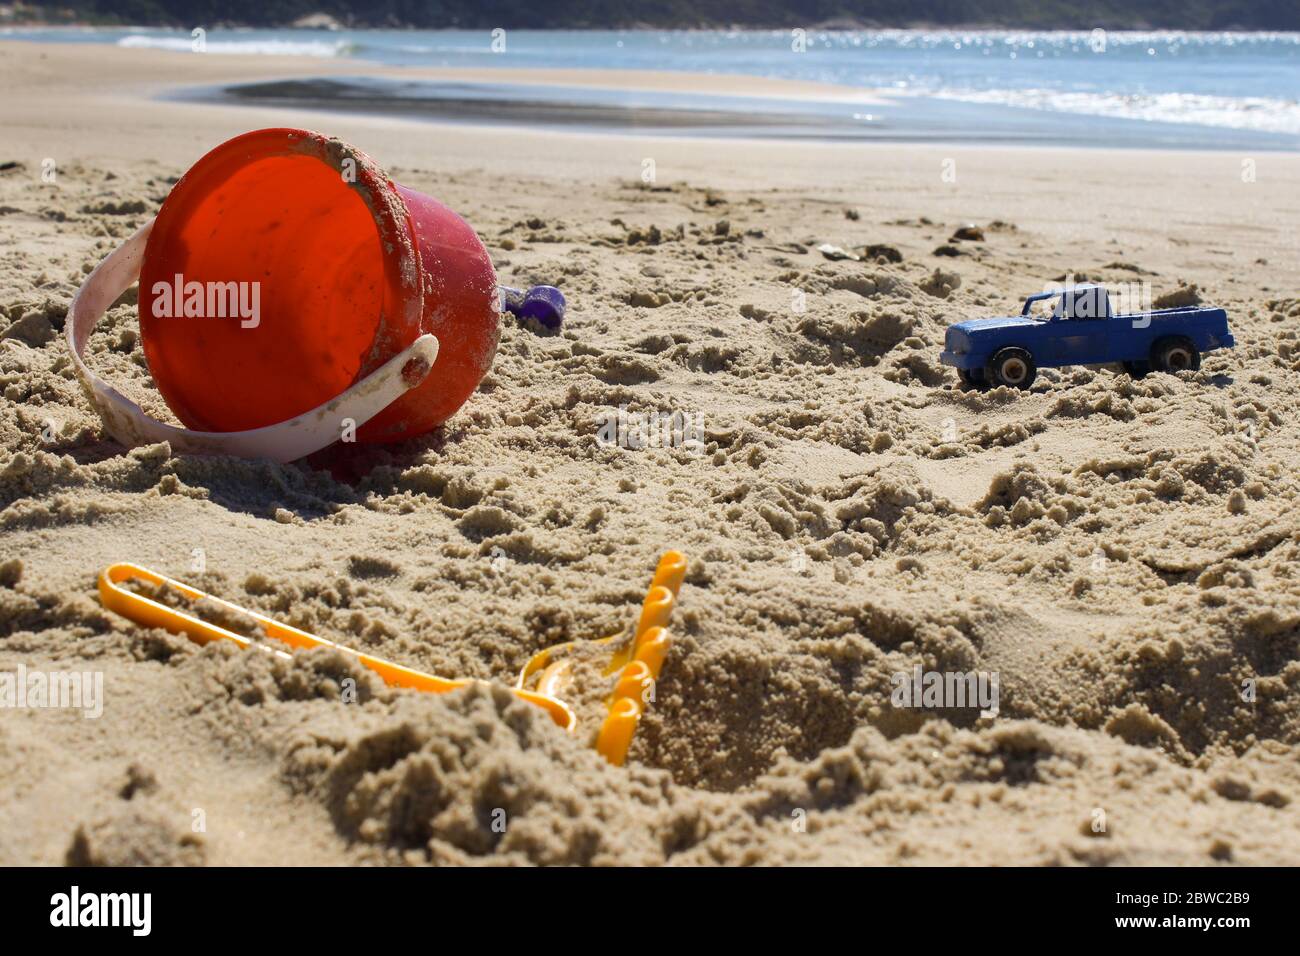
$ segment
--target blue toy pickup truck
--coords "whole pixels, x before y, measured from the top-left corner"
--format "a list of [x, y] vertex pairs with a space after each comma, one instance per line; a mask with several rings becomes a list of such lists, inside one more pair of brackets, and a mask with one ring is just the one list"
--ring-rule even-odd
[[[1235, 345], [1223, 309], [1186, 307], [1118, 315], [1112, 314], [1106, 288], [1098, 285], [1080, 285], [1036, 294], [1026, 299], [1020, 316], [963, 321], [948, 328], [940, 363], [955, 367], [962, 382], [971, 389], [1005, 385], [1027, 390], [1033, 384], [1037, 368], [1087, 364], [1121, 363], [1131, 376], [1140, 377], [1151, 371], [1198, 370], [1203, 352]], [[1057, 299], [1051, 315], [1040, 318], [1030, 315], [1034, 302]]]

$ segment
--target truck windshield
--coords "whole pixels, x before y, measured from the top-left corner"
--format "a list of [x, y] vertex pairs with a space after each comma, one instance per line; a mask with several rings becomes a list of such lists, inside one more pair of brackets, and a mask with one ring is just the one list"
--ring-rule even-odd
[[1021, 315], [1028, 316], [1035, 312], [1040, 312], [1048, 313], [1053, 309], [1050, 304], [1045, 306], [1038, 310], [1033, 309], [1036, 303], [1043, 303], [1053, 299], [1059, 301], [1061, 294], [1060, 290], [1054, 290], [1031, 295], [1025, 300]]
[[1053, 290], [1035, 294], [1026, 298], [1021, 314], [1024, 316], [1030, 315], [1035, 303], [1058, 297], [1062, 294], [1060, 290]]
[[[1047, 291], [1029, 296], [1025, 301], [1021, 315], [1035, 317], [1040, 313], [1046, 318], [1080, 320], [1108, 318], [1111, 313], [1106, 292], [1102, 286], [1086, 285]], [[1041, 302], [1041, 307], [1035, 308]]]

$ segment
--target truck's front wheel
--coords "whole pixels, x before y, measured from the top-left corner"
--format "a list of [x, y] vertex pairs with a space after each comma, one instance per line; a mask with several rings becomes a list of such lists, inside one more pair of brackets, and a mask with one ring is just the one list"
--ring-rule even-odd
[[1152, 348], [1152, 365], [1156, 370], [1164, 372], [1194, 371], [1199, 369], [1201, 364], [1201, 354], [1190, 339], [1180, 336], [1159, 339]]
[[1026, 390], [1030, 388], [1036, 376], [1036, 367], [1029, 352], [1020, 348], [1011, 347], [1000, 350], [990, 360], [987, 370], [988, 376], [995, 384], [1008, 386]]

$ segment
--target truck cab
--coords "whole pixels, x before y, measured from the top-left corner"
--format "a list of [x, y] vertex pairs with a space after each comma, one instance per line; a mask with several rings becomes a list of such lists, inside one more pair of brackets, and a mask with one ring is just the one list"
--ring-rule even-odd
[[1055, 300], [1048, 319], [1049, 323], [1061, 323], [1047, 339], [1049, 346], [1045, 357], [1080, 364], [1107, 362], [1109, 326], [1108, 322], [1112, 317], [1109, 295], [1104, 287], [1099, 285], [1084, 285], [1047, 291], [1027, 298], [1022, 308], [1022, 316], [1030, 316], [1034, 303], [1046, 300]]

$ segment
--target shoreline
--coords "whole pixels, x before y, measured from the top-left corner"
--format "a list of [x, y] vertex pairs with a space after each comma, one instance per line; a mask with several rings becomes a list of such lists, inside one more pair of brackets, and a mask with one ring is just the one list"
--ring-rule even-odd
[[960, 102], [915, 93], [827, 99], [806, 95], [782, 97], [758, 94], [682, 92], [678, 85], [647, 99], [642, 84], [630, 84], [610, 89], [609, 83], [575, 86], [553, 83], [533, 75], [518, 82], [471, 80], [463, 74], [443, 80], [364, 76], [302, 76], [271, 81], [179, 89], [164, 95], [165, 99], [210, 104], [222, 103], [416, 119], [424, 122], [555, 131], [577, 130], [615, 135], [651, 135], [803, 141], [825, 144], [884, 142], [908, 144], [1125, 149], [1300, 152], [1300, 138], [1247, 130], [1215, 129], [1211, 147], [1208, 127], [1093, 116], [1076, 117], [1063, 127], [1044, 129], [1035, 111]]
[[[936, 166], [950, 156], [963, 159], [982, 181], [995, 174], [1023, 178], [1048, 161], [1060, 177], [1132, 189], [1128, 205], [1137, 210], [1169, 174], [1158, 166], [1166, 156], [1192, 168], [1236, 170], [1239, 164], [1222, 150], [1096, 147], [1085, 152], [1061, 146], [870, 142], [829, 143], [844, 161], [825, 162], [827, 144], [758, 139], [770, 159], [760, 170], [717, 150], [743, 147], [745, 140], [703, 137], [657, 138], [638, 134], [442, 124], [411, 119], [228, 104], [196, 105], [166, 98], [179, 88], [209, 88], [240, 83], [270, 82], [312, 74], [349, 75], [353, 64], [327, 61], [306, 71], [300, 57], [260, 55], [201, 57], [165, 51], [0, 40], [0, 80], [13, 92], [0, 109], [11, 143], [45, 144], [31, 158], [49, 155], [137, 158], [147, 154], [164, 163], [189, 165], [211, 144], [252, 128], [273, 125], [317, 126], [329, 115], [329, 125], [354, 142], [371, 142], [373, 154], [387, 164], [419, 166], [429, 154], [418, 143], [438, 140], [441, 155], [454, 163], [468, 163], [478, 149], [491, 149], [497, 162], [523, 172], [571, 177], [630, 165], [634, 179], [646, 148], [665, 156], [687, 176], [716, 166], [750, 187], [772, 179], [782, 186], [800, 183], [830, 190], [851, 190], [863, 184], [852, 157], [859, 153], [867, 167], [920, 184], [930, 179], [916, 164]], [[656, 81], [662, 89], [679, 91], [700, 81], [711, 81], [716, 92], [730, 96], [747, 77], [658, 73], [619, 77], [615, 71], [594, 71], [580, 78], [577, 71], [531, 71], [538, 80], [568, 83], [626, 80], [634, 90]], [[758, 80], [750, 88], [761, 94], [820, 95], [827, 87], [780, 80]], [[522, 77], [524, 70], [421, 70], [428, 77], [491, 80]], [[1268, 152], [1284, 177], [1300, 169], [1300, 152]], [[531, 144], [527, 157], [501, 147], [519, 142]], [[918, 197], [925, 203], [943, 199], [944, 192], [927, 190]], [[407, 68], [391, 67], [382, 71], [398, 78], [413, 75]], [[1059, 200], [1070, 204], [1077, 191], [1065, 188]]]
[[825, 142], [881, 142], [989, 146], [1054, 146], [1094, 150], [1115, 148], [1300, 153], [1300, 137], [1289, 132], [1116, 115], [1103, 108], [1083, 113], [961, 96], [856, 87], [843, 84], [742, 74], [616, 68], [431, 66], [383, 63], [352, 55], [324, 57], [259, 53], [196, 54], [148, 47], [7, 40], [0, 37], [0, 48], [29, 44], [69, 62], [88, 60], [115, 67], [110, 82], [122, 92], [131, 83], [138, 93], [166, 101], [265, 107], [340, 114], [376, 115], [455, 125], [628, 135], [696, 136]]
[[[631, 165], [635, 177], [644, 148], [666, 155], [688, 175], [715, 165], [752, 187], [774, 177], [780, 185], [804, 184], [849, 191], [862, 182], [851, 157], [858, 152], [871, 167], [921, 183], [928, 179], [916, 167], [916, 156], [936, 166], [950, 156], [967, 159], [982, 180], [998, 171], [1021, 178], [1044, 162], [1080, 182], [1132, 183], [1132, 207], [1145, 207], [1144, 198], [1168, 176], [1158, 168], [1163, 157], [1174, 157], [1200, 168], [1237, 168], [1230, 155], [1220, 150], [1098, 147], [1085, 152], [1055, 145], [1025, 145], [859, 142], [829, 144], [846, 161], [824, 162], [828, 144], [758, 139], [771, 160], [760, 170], [718, 151], [744, 145], [744, 140], [703, 137], [657, 138], [638, 134], [443, 124], [410, 119], [227, 104], [195, 105], [166, 98], [176, 90], [281, 80], [313, 74], [349, 75], [354, 64], [334, 61], [305, 65], [299, 57], [257, 54], [201, 57], [167, 51], [0, 40], [0, 79], [13, 93], [0, 110], [12, 143], [44, 143], [40, 155], [138, 158], [145, 153], [162, 162], [188, 166], [211, 144], [248, 129], [271, 125], [317, 126], [329, 115], [329, 125], [354, 142], [371, 142], [373, 154], [388, 164], [420, 165], [429, 153], [414, 144], [436, 138], [449, 161], [466, 163], [478, 149], [490, 148], [505, 167], [569, 177], [591, 170]], [[818, 96], [828, 88], [822, 85], [732, 76], [655, 73], [618, 76], [618, 71], [530, 71], [538, 80], [568, 83], [626, 80], [634, 90], [656, 81], [663, 90], [679, 91], [702, 80], [716, 84], [708, 88], [726, 96], [747, 85], [756, 93]], [[522, 77], [525, 70], [420, 70], [426, 76], [489, 80]], [[1300, 168], [1300, 152], [1269, 152], [1284, 173]], [[527, 158], [501, 147], [521, 141], [531, 144]], [[414, 75], [402, 66], [379, 71], [398, 78]], [[1067, 188], [1060, 201], [1072, 201], [1076, 191]], [[941, 192], [919, 197], [926, 202], [943, 197]], [[1133, 171], [1151, 169], [1151, 182]], [[162, 137], [155, 132], [164, 125], [171, 133]]]
[[138, 70], [125, 72], [128, 77], [155, 76], [169, 68], [183, 69], [186, 80], [197, 73], [200, 83], [234, 82], [251, 76], [253, 80], [312, 74], [355, 75], [362, 65], [367, 76], [394, 79], [418, 79], [490, 83], [529, 83], [547, 85], [606, 88], [643, 92], [678, 92], [697, 91], [717, 95], [798, 100], [805, 98], [871, 105], [881, 103], [881, 92], [837, 84], [729, 73], [703, 73], [686, 71], [594, 68], [470, 67], [397, 66], [350, 57], [308, 57], [291, 55], [231, 53], [203, 55], [161, 49], [120, 47], [112, 44], [49, 43], [7, 38], [0, 32], [0, 49], [47, 51], [64, 61], [89, 58], [93, 68], [113, 62], [119, 65], [133, 58]]

